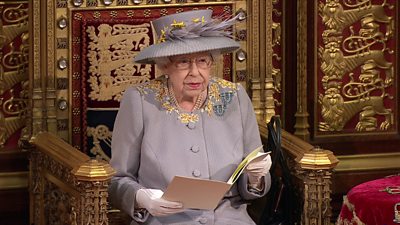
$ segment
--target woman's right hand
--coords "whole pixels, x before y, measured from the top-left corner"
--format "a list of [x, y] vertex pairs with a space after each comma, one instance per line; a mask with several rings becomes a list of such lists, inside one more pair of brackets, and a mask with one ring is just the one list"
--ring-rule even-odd
[[161, 198], [164, 192], [158, 189], [139, 189], [136, 194], [136, 201], [137, 203], [139, 208], [144, 208], [153, 216], [166, 216], [178, 213], [183, 212], [184, 210], [182, 203], [176, 202], [167, 201], [167, 200]]

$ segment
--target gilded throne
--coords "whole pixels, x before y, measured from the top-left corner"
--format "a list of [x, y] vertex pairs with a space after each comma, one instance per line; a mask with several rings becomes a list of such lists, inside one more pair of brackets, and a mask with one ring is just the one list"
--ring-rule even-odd
[[[279, 91], [280, 75], [279, 70], [273, 67], [272, 60], [273, 49], [279, 42], [279, 26], [272, 22], [272, 11], [273, 1], [260, 2], [255, 0], [242, 1], [178, 0], [135, 0], [131, 1], [123, 0], [110, 1], [106, 0], [69, 1], [65, 0], [47, 1], [32, 0], [32, 70], [30, 75], [32, 98], [32, 115], [30, 128], [32, 135], [31, 157], [30, 173], [31, 223], [40, 224], [118, 224], [125, 220], [121, 214], [109, 207], [107, 199], [107, 187], [114, 170], [107, 164], [111, 153], [110, 146], [113, 123], [123, 91], [129, 86], [150, 80], [159, 75], [157, 69], [148, 65], [133, 64], [132, 58], [144, 47], [155, 41], [150, 21], [161, 16], [181, 11], [208, 8], [214, 10], [214, 16], [229, 16], [239, 14], [237, 25], [232, 28], [237, 40], [241, 43], [241, 48], [233, 54], [225, 54], [214, 69], [216, 74], [227, 80], [242, 83], [252, 97], [264, 142], [267, 138], [266, 121], [276, 112], [276, 95]], [[330, 151], [319, 149], [288, 133], [283, 131], [283, 147], [290, 159], [292, 174], [296, 184], [300, 201], [298, 222], [302, 224], [329, 224], [331, 215], [330, 208], [330, 181], [332, 170], [338, 162]], [[265, 70], [259, 71], [260, 59], [265, 59], [267, 63]], [[262, 206], [255, 202], [253, 215], [257, 216]], [[270, 29], [260, 28], [264, 20], [269, 24], [273, 24]], [[265, 9], [265, 14], [255, 10], [261, 7]], [[264, 46], [266, 51], [261, 51], [260, 46]], [[44, 103], [46, 110], [41, 110]], [[267, 40], [267, 44], [259, 44]]]

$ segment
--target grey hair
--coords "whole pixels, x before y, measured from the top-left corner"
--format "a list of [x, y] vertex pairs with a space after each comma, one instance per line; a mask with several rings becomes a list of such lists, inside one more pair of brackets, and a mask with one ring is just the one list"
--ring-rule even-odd
[[155, 64], [159, 69], [163, 69], [164, 68], [169, 64], [171, 63], [171, 59], [170, 61], [169, 57], [160, 57], [152, 59], [154, 60]]
[[212, 50], [214, 51], [210, 51], [211, 56], [213, 60], [213, 62], [217, 61], [217, 60], [221, 54], [219, 50]]

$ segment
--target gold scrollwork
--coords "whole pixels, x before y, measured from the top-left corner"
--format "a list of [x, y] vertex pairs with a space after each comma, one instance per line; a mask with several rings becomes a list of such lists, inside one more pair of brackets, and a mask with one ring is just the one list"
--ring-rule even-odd
[[29, 18], [28, 11], [29, 10], [26, 6], [26, 4], [20, 4], [19, 6], [15, 7], [6, 8], [3, 13], [3, 19], [8, 23], [22, 23], [20, 22], [27, 23], [28, 21], [28, 16]]
[[[27, 90], [23, 90], [20, 92], [20, 96], [22, 97], [16, 98], [14, 95], [14, 90], [12, 89], [8, 92], [10, 92], [11, 98], [5, 101], [3, 105], [2, 104], [2, 109], [6, 114], [14, 116], [17, 115], [21, 118], [24, 117], [27, 110], [27, 98], [23, 98], [27, 96]], [[27, 83], [27, 81], [22, 84], [28, 85]]]
[[47, 193], [44, 197], [44, 202], [45, 214], [47, 215], [46, 219], [48, 223], [46, 224], [60, 224], [61, 221], [65, 224], [76, 224], [76, 213], [75, 211], [75, 217], [72, 211], [75, 208], [70, 205], [72, 201], [68, 201], [73, 197], [71, 195], [63, 191], [52, 183], [46, 180], [44, 187], [45, 187], [45, 192]]
[[[107, 24], [101, 24], [98, 28], [98, 34], [96, 34], [96, 28], [90, 25], [86, 30], [91, 41], [88, 46], [88, 59], [90, 64], [89, 69], [90, 76], [88, 81], [92, 89], [89, 96], [92, 100], [104, 101], [111, 100], [120, 101], [122, 93], [126, 88], [134, 84], [141, 83], [150, 80], [151, 65], [142, 65], [133, 63], [132, 60], [140, 50], [149, 45], [150, 40], [149, 31], [150, 24], [145, 23], [140, 25], [132, 25], [118, 24], [111, 26]], [[134, 76], [134, 74], [139, 74], [139, 76]]]
[[88, 127], [87, 130], [87, 136], [89, 137], [93, 137], [93, 143], [94, 147], [89, 151], [93, 154], [98, 158], [99, 158], [109, 162], [110, 158], [105, 152], [102, 148], [101, 143], [103, 143], [109, 147], [110, 149], [111, 147], [111, 141], [112, 133], [106, 125], [99, 125], [96, 127]]
[[10, 50], [11, 51], [4, 55], [4, 57], [2, 58], [2, 62], [5, 68], [13, 70], [27, 67], [28, 61], [29, 51], [29, 47], [28, 43], [29, 35], [28, 33], [24, 33], [22, 34], [21, 35], [22, 43], [19, 48], [19, 50], [15, 50], [15, 47], [13, 42], [9, 43]]
[[[358, 113], [359, 119], [354, 129], [358, 131], [372, 131], [378, 127], [382, 130], [388, 130], [393, 124], [393, 116], [392, 109], [385, 106], [384, 101], [393, 101], [393, 97], [389, 93], [388, 89], [392, 87], [394, 74], [393, 64], [385, 59], [385, 53], [393, 54], [393, 50], [386, 44], [393, 36], [392, 22], [392, 18], [386, 15], [384, 7], [391, 9], [394, 7], [385, 3], [378, 5], [374, 5], [368, 0], [354, 2], [350, 1], [343, 2], [349, 10], [343, 10], [343, 6], [336, 0], [327, 0], [326, 4], [320, 3], [319, 7], [320, 15], [327, 29], [322, 34], [324, 46], [320, 46], [318, 50], [318, 56], [321, 60], [320, 70], [324, 74], [321, 81], [325, 93], [320, 93], [318, 101], [321, 106], [321, 114], [323, 121], [319, 123], [319, 131], [341, 131], [350, 119]], [[348, 27], [351, 34], [343, 39], [341, 32], [346, 27], [352, 24], [360, 19], [360, 27], [357, 34], [353, 26]], [[380, 23], [386, 24], [386, 33], [381, 33]], [[383, 121], [378, 125], [378, 115], [385, 117]], [[362, 68], [359, 74], [352, 72], [358, 67]], [[345, 85], [343, 78], [348, 75]]]
[[[20, 93], [18, 98], [14, 97], [13, 88], [9, 91], [11, 98], [5, 101], [3, 98], [0, 98], [0, 108], [1, 106], [0, 115], [0, 148], [2, 148], [9, 137], [24, 126], [26, 117], [27, 107], [28, 82], [26, 81], [22, 83], [23, 89]], [[9, 117], [5, 117], [5, 113]]]

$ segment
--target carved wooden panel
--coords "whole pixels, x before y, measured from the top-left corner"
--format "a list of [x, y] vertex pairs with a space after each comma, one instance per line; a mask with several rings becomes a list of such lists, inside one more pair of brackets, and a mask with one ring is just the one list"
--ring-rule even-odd
[[395, 18], [396, 1], [365, 1], [327, 1], [318, 3], [318, 31], [317, 42], [318, 46], [316, 83], [315, 87], [317, 91], [316, 99], [318, 103], [315, 108], [316, 118], [316, 136], [331, 136], [339, 133], [344, 134], [364, 135], [374, 133], [373, 135], [386, 135], [397, 131], [398, 127], [397, 121], [398, 109], [398, 96], [396, 92], [396, 84], [398, 80], [396, 54], [397, 22]]

